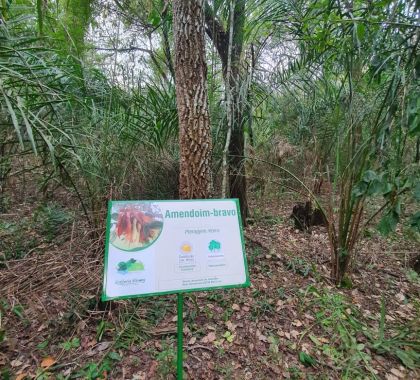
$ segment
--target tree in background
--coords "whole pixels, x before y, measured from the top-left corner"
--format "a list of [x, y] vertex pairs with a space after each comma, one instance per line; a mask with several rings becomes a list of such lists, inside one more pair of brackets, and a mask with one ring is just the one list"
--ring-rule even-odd
[[179, 124], [180, 166], [180, 197], [185, 199], [209, 197], [211, 192], [211, 173], [210, 169], [211, 153], [211, 139], [207, 92], [207, 69], [205, 57], [204, 30], [204, 2], [200, 0], [173, 0], [173, 26], [175, 45], [175, 68], [176, 94]]
[[[244, 135], [244, 130], [245, 122], [244, 115], [246, 94], [241, 92], [243, 81], [243, 77], [241, 67], [244, 39], [245, 9], [245, 0], [230, 0], [229, 6], [227, 26], [226, 29], [216, 15], [216, 9], [210, 6], [206, 0], [205, 9], [206, 31], [215, 46], [221, 61], [227, 102], [227, 129], [228, 177], [229, 177], [227, 194], [231, 197], [239, 199], [240, 203], [242, 220], [245, 224], [248, 212], [247, 186], [244, 159], [245, 140]], [[223, 194], [227, 189], [222, 189]]]

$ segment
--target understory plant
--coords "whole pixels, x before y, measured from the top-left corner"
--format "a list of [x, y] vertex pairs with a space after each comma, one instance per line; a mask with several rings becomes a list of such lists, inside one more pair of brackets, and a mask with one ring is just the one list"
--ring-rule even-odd
[[[415, 187], [416, 183], [411, 179], [407, 152], [419, 133], [417, 111], [413, 109], [412, 100], [418, 93], [417, 58], [416, 53], [419, 41], [408, 4], [398, 1], [364, 7], [357, 1], [351, 11], [325, 2], [325, 8], [318, 4], [311, 7], [308, 13], [311, 17], [320, 17], [318, 25], [304, 21], [302, 33], [311, 41], [310, 52], [320, 57], [317, 61], [321, 74], [312, 87], [313, 94], [333, 94], [324, 119], [327, 125], [318, 125], [314, 129], [320, 156], [329, 157], [330, 164], [325, 165], [325, 175], [333, 185], [329, 205], [327, 209], [328, 229], [332, 257], [331, 273], [337, 285], [342, 285], [353, 259], [355, 250], [366, 215], [365, 207], [368, 197], [375, 195], [384, 197], [384, 204], [373, 216], [386, 212], [379, 226], [381, 232], [385, 233], [394, 230], [401, 214], [401, 195]], [[397, 20], [405, 22], [405, 28], [399, 28], [394, 24]], [[390, 34], [395, 34], [393, 39], [386, 38]], [[378, 18], [385, 23], [378, 25]]]

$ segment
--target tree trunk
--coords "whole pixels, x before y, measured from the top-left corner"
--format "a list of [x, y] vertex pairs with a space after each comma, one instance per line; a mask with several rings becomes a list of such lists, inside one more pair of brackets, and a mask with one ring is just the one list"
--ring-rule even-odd
[[[214, 14], [212, 9], [207, 2], [205, 7], [206, 31], [209, 36], [215, 45], [221, 60], [225, 85], [230, 93], [230, 100], [232, 104], [233, 114], [231, 129], [231, 137], [228, 150], [229, 156], [229, 195], [233, 198], [238, 198], [240, 202], [241, 214], [244, 225], [246, 225], [246, 219], [248, 215], [248, 209], [246, 177], [244, 158], [244, 119], [243, 114], [246, 95], [240, 91], [242, 82], [241, 73], [241, 58], [243, 46], [245, 15], [245, 0], [232, 0], [234, 3], [232, 37], [232, 46], [229, 50], [229, 32], [225, 30]], [[230, 74], [228, 78], [228, 66], [229, 58], [228, 54], [231, 49]]]
[[229, 147], [229, 152], [230, 158], [229, 162], [230, 170], [229, 176], [230, 196], [233, 198], [239, 198], [241, 209], [241, 215], [243, 223], [245, 226], [248, 215], [248, 210], [247, 187], [244, 156], [244, 137], [243, 120], [242, 116], [237, 115], [237, 117], [233, 124], [232, 132]]
[[211, 153], [211, 138], [207, 91], [207, 68], [205, 58], [204, 23], [204, 0], [173, 0], [173, 25], [175, 45], [175, 67], [176, 95], [179, 123], [180, 167], [180, 197], [184, 199], [199, 198], [206, 198], [210, 196], [211, 190], [211, 171], [210, 167]]

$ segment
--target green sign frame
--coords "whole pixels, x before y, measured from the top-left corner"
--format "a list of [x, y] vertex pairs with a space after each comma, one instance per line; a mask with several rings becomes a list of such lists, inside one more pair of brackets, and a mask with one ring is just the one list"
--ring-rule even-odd
[[[242, 221], [239, 204], [239, 200], [235, 198], [231, 199], [202, 199], [180, 200], [145, 200], [123, 201], [115, 201], [111, 200], [108, 202], [108, 206], [106, 228], [105, 253], [105, 258], [102, 293], [101, 297], [102, 301], [119, 300], [134, 298], [150, 297], [155, 296], [174, 294], [207, 291], [238, 288], [245, 288], [250, 286], [250, 280], [248, 266], [246, 256]], [[223, 285], [211, 287], [200, 287], [185, 289], [174, 290], [158, 292], [147, 293], [130, 295], [118, 296], [113, 297], [106, 294], [107, 275], [108, 267], [108, 260], [110, 241], [111, 219], [112, 206], [115, 204], [121, 204], [152, 203], [175, 202], [199, 202], [224, 201], [234, 201], [236, 206], [236, 214], [238, 221], [242, 250], [242, 254], [246, 279], [244, 283], [239, 284]], [[121, 250], [128, 252], [130, 252], [122, 249]]]

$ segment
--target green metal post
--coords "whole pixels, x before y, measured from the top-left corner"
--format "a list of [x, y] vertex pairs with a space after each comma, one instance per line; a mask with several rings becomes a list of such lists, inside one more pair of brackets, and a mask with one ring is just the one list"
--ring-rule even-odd
[[178, 292], [177, 297], [177, 380], [183, 380], [183, 294]]

